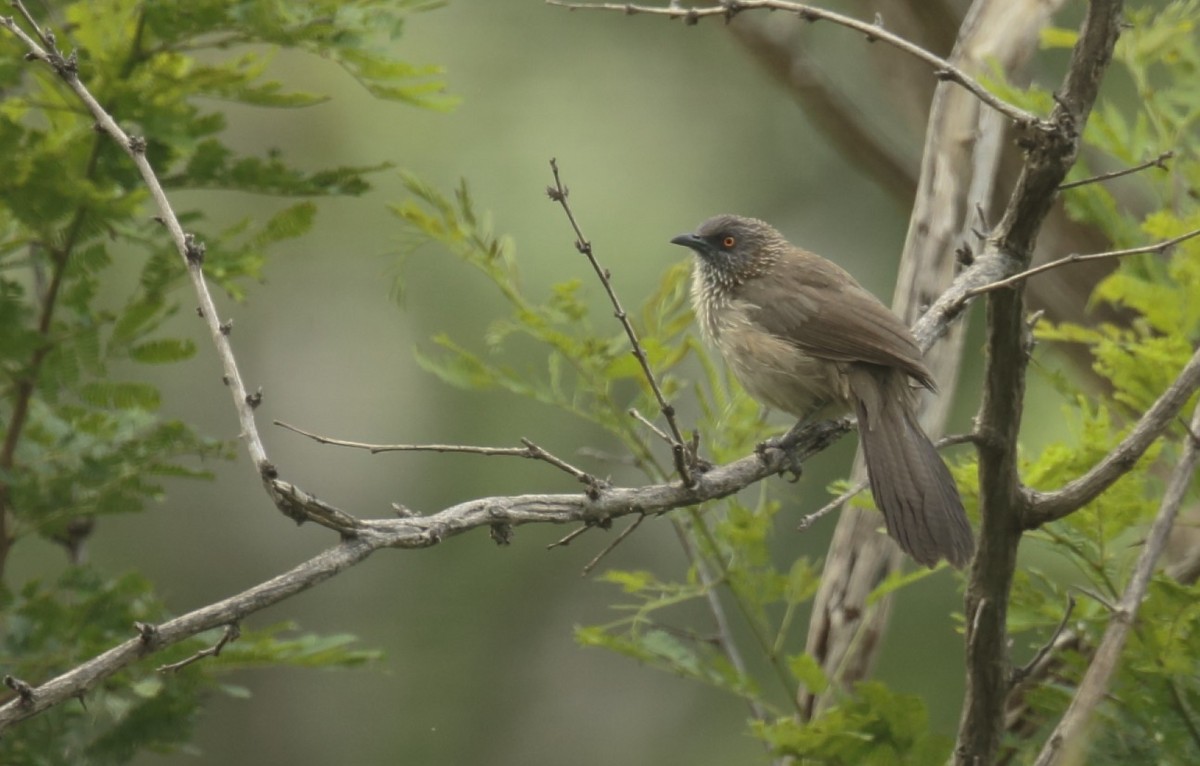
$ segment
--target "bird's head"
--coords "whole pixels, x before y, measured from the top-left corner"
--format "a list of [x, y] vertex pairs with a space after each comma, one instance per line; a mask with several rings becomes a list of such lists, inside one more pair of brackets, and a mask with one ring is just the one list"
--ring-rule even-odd
[[698, 258], [697, 264], [701, 274], [715, 286], [730, 290], [762, 274], [776, 261], [779, 252], [788, 246], [785, 239], [773, 227], [761, 220], [733, 215], [719, 215], [702, 222], [695, 232], [676, 236], [671, 242], [691, 249]]

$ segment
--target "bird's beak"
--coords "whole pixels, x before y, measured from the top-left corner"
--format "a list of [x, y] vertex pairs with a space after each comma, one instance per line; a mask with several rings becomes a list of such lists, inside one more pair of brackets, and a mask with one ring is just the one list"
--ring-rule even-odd
[[674, 237], [669, 241], [673, 244], [680, 245], [688, 248], [700, 254], [707, 250], [707, 242], [703, 239], [692, 233], [687, 233]]

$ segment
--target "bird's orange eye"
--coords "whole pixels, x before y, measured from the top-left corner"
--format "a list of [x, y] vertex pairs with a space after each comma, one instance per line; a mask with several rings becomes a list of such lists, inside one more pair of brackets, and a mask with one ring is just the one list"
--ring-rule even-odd
[[736, 243], [736, 239], [732, 236], [725, 236], [722, 241], [723, 248], [732, 248]]

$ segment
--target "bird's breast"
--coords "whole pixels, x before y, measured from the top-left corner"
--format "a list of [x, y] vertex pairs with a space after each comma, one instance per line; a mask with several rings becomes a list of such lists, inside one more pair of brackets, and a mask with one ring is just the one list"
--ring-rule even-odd
[[698, 274], [693, 283], [693, 306], [704, 340], [717, 349], [746, 391], [761, 403], [799, 417], [808, 417], [830, 405], [841, 406], [849, 402], [848, 384], [839, 364], [811, 356], [783, 338], [771, 334], [751, 319], [752, 305], [729, 295], [728, 291], [713, 288]]

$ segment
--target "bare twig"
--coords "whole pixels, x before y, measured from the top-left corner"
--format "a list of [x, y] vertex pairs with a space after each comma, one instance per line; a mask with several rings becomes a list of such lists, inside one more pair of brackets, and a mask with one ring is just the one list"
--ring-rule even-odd
[[1151, 159], [1131, 167], [1061, 184], [1058, 188], [1061, 191], [1110, 180], [1139, 172], [1152, 167], [1168, 170], [1167, 161], [1174, 157], [1174, 151], [1166, 151]]
[[840, 507], [866, 489], [869, 485], [869, 481], [862, 480], [817, 510], [802, 517], [796, 527], [797, 531], [805, 531], [817, 521]]
[[669, 445], [674, 445], [675, 443], [672, 437], [647, 418], [635, 408], [629, 409], [629, 415], [646, 427], [653, 433], [663, 441]]
[[594, 527], [595, 525], [589, 524], [585, 524], [568, 533], [558, 540], [554, 542], [547, 544], [546, 549], [551, 550], [555, 548], [568, 546], [574, 540]]
[[630, 535], [645, 521], [647, 514], [640, 514], [624, 529], [603, 549], [590, 560], [583, 568], [581, 572], [581, 576], [588, 576], [600, 564], [602, 560], [626, 539]]
[[[805, 531], [817, 521], [843, 505], [869, 487], [869, 480], [861, 480], [846, 491], [839, 495], [817, 510], [803, 516], [796, 527], [797, 531]], [[974, 443], [977, 439], [976, 434], [959, 434], [941, 438], [934, 444], [938, 448], [966, 443]]]
[[1090, 254], [1073, 254], [1037, 266], [989, 284], [974, 288], [968, 294], [969, 298], [985, 293], [1012, 286], [1038, 274], [1063, 266], [1075, 263], [1123, 257], [1132, 255], [1149, 253], [1162, 254], [1172, 247], [1180, 243], [1200, 236], [1200, 229], [1196, 229], [1178, 236], [1152, 244], [1137, 247]]
[[721, 17], [726, 19], [745, 11], [763, 9], [790, 12], [807, 21], [825, 20], [862, 33], [871, 41], [882, 41], [930, 65], [937, 79], [955, 82], [970, 92], [987, 105], [1008, 117], [1019, 125], [1031, 127], [1042, 123], [1037, 116], [1005, 101], [994, 95], [968, 74], [944, 59], [872, 22], [863, 21], [814, 6], [780, 0], [728, 0], [715, 6], [686, 8], [674, 4], [662, 7], [639, 5], [631, 3], [579, 3], [562, 0], [547, 0], [548, 4], [572, 10], [591, 10], [614, 11], [629, 15], [643, 14], [685, 19], [685, 23], [692, 24], [705, 17]]
[[[1132, 575], [1070, 705], [1049, 737], [1035, 762], [1036, 766], [1052, 766], [1073, 755], [1084, 755], [1075, 751], [1088, 741], [1082, 735], [1095, 709], [1106, 694], [1109, 682], [1116, 668], [1128, 634], [1132, 627], [1159, 557], [1163, 550], [1200, 461], [1200, 445], [1190, 438], [1185, 440], [1182, 453], [1169, 478], [1160, 506]], [[1191, 418], [1192, 431], [1200, 430], [1200, 404]]]
[[692, 468], [688, 460], [687, 445], [676, 420], [674, 407], [666, 401], [636, 333], [612, 286], [610, 271], [599, 265], [590, 242], [583, 234], [568, 200], [569, 190], [562, 182], [556, 160], [552, 158], [550, 162], [554, 185], [546, 188], [549, 198], [561, 206], [576, 236], [575, 244], [578, 251], [586, 257], [600, 280], [614, 309], [614, 314], [621, 324], [631, 344], [631, 352], [640, 364], [643, 374], [655, 397], [672, 435], [671, 445], [676, 469], [685, 485], [691, 485], [694, 480]]
[[218, 641], [212, 646], [198, 651], [189, 657], [175, 663], [163, 665], [157, 668], [159, 673], [175, 672], [196, 662], [207, 657], [218, 657], [226, 645], [240, 638], [240, 626], [236, 621], [227, 625]]
[[567, 473], [589, 487], [591, 491], [600, 492], [607, 486], [606, 482], [554, 455], [528, 439], [520, 438], [524, 447], [510, 448], [441, 444], [378, 444], [339, 439], [320, 435], [275, 419], [274, 424], [314, 440], [319, 443], [367, 450], [374, 454], [390, 452], [429, 452], [473, 454], [487, 456], [509, 456], [543, 461]]
[[1076, 605], [1075, 597], [1068, 595], [1067, 602], [1062, 618], [1048, 641], [1042, 645], [1028, 663], [1018, 668], [1014, 668], [1010, 681], [1010, 686], [1015, 687], [1023, 682], [1028, 678], [1040, 667], [1044, 664], [1047, 658], [1057, 647], [1069, 621]]

